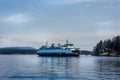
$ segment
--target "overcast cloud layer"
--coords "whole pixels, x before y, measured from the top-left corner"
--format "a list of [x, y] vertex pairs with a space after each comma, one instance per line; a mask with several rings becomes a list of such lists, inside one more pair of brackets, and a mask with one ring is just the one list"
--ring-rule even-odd
[[120, 34], [120, 15], [119, 17], [120, 11], [120, 0], [0, 0], [0, 47], [17, 46], [29, 46], [33, 47], [38, 48], [47, 41], [50, 43], [60, 43], [65, 42], [66, 39], [69, 39], [70, 42], [72, 42], [82, 49], [88, 50], [92, 50], [93, 48], [99, 40], [103, 40], [114, 37], [115, 36]]

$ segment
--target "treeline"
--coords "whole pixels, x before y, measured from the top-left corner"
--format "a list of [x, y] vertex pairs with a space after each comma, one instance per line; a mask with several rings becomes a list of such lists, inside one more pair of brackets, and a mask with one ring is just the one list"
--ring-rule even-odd
[[120, 54], [120, 36], [119, 35], [115, 37], [114, 37], [111, 39], [103, 40], [105, 41], [100, 40], [99, 44], [98, 42], [97, 45], [94, 47], [93, 52], [94, 50], [94, 55], [100, 56], [98, 55], [109, 56], [119, 56]]
[[36, 54], [37, 50], [35, 48], [29, 47], [7, 47], [5, 48], [0, 48], [0, 54]]

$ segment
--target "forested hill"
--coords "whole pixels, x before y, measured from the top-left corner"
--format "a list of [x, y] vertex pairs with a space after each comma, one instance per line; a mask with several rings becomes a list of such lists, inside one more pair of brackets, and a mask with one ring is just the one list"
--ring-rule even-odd
[[96, 46], [94, 48], [94, 55], [98, 55], [107, 56], [120, 56], [120, 35], [116, 36], [111, 39], [109, 39], [102, 41], [104, 40], [100, 40], [100, 42], [96, 44]]
[[5, 48], [0, 48], [0, 54], [35, 54], [37, 50], [37, 49], [30, 47], [3, 47]]

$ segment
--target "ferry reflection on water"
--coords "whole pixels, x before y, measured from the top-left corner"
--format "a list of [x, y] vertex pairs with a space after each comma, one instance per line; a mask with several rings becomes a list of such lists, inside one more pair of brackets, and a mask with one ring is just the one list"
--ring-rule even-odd
[[104, 57], [88, 56], [80, 55], [80, 57], [39, 57], [35, 55], [0, 55], [0, 79], [3, 80], [12, 80], [10, 79], [19, 80], [119, 80], [120, 78], [120, 58], [118, 57]]

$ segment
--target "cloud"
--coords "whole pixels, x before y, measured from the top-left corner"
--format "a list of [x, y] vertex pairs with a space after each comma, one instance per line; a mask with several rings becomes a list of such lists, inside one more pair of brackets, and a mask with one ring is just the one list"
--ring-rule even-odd
[[19, 47], [21, 46], [26, 47], [30, 47], [28, 46], [32, 47], [36, 47], [36, 48], [40, 47], [40, 44], [41, 42], [30, 40], [26, 39], [22, 39], [25, 37], [21, 38], [17, 37], [5, 37], [7, 36], [3, 37], [0, 39], [0, 47]]
[[64, 3], [71, 3], [69, 4], [74, 3], [79, 3], [88, 2], [92, 2], [97, 0], [63, 0]]
[[107, 21], [104, 21], [95, 23], [96, 25], [101, 26], [115, 26], [113, 27], [118, 26], [120, 26], [120, 20], [111, 20]]
[[[52, 35], [55, 35], [51, 38], [54, 39], [64, 39], [69, 38], [77, 40], [77, 38], [91, 38], [95, 39], [93, 38], [97, 38], [101, 37], [99, 38], [104, 37], [111, 37], [119, 34], [120, 32], [119, 31], [109, 30], [97, 30], [94, 32], [77, 32], [71, 33], [73, 32], [69, 33], [57, 33]], [[85, 39], [83, 39], [83, 40], [84, 40]]]
[[0, 22], [14, 22], [17, 23], [15, 22], [19, 23], [24, 22], [28, 22], [32, 20], [32, 18], [31, 18], [26, 14], [22, 14], [18, 13], [20, 14], [16, 14], [3, 17], [0, 18]]
[[42, 33], [27, 33], [29, 34], [25, 33], [27, 34], [15, 34], [9, 35], [11, 34], [3, 35], [0, 37], [0, 47], [8, 47], [13, 46], [11, 47], [19, 46], [17, 47], [22, 46], [26, 46], [24, 47], [28, 46], [38, 48], [44, 43], [47, 41], [50, 41], [51, 39], [51, 35], [50, 34]]
[[103, 8], [109, 10], [114, 9], [120, 9], [120, 6], [116, 5], [112, 5], [108, 6], [106, 6]]
[[[61, 0], [61, 1], [58, 1], [59, 3], [61, 3], [61, 4], [75, 4], [75, 3], [86, 3], [86, 2], [106, 2], [106, 1], [113, 1], [113, 0]], [[114, 0], [117, 1], [117, 0]], [[57, 1], [56, 2], [57, 2]]]
[[38, 48], [42, 45], [45, 44], [46, 41], [48, 41], [49, 45], [52, 43], [57, 43], [55, 44], [61, 43], [61, 44], [65, 43], [65, 40], [68, 39], [68, 40], [82, 49], [85, 49], [92, 50], [93, 46], [97, 44], [96, 43], [100, 40], [103, 40], [111, 38], [114, 36], [119, 35], [120, 32], [119, 31], [105, 30], [98, 30], [100, 31], [92, 32], [79, 32], [71, 33], [73, 32], [69, 33], [71, 32], [67, 33], [64, 33], [62, 32], [54, 34], [55, 33], [35, 33], [23, 34], [25, 35], [21, 34], [16, 34], [8, 35], [10, 34], [6, 35], [2, 35], [0, 38], [0, 47], [6, 47], [13, 46], [11, 47], [19, 46], [17, 47], [22, 46], [26, 46], [24, 47], [28, 46]]
[[101, 30], [97, 30], [93, 32], [77, 32], [71, 33], [73, 32], [65, 33], [59, 33], [53, 34], [52, 39], [51, 37], [52, 40], [48, 43], [55, 43], [53, 42], [58, 43], [65, 43], [65, 40], [68, 39], [68, 40], [82, 49], [92, 50], [94, 48], [92, 47], [96, 45], [96, 42], [97, 44], [100, 40], [104, 40], [112, 38], [112, 37], [120, 34], [120, 32], [118, 31], [111, 30], [107, 29], [109, 30], [99, 29]]

